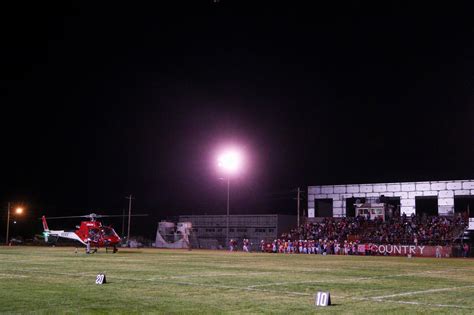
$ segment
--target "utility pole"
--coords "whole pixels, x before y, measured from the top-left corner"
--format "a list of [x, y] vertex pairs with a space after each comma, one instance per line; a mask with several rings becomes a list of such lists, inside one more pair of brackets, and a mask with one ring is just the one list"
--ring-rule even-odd
[[124, 197], [129, 200], [129, 205], [128, 222], [127, 240], [127, 244], [129, 247], [130, 241], [130, 231], [131, 213], [131, 207], [132, 199], [136, 199], [134, 198], [133, 198], [132, 194], [128, 195], [130, 196]]
[[297, 225], [299, 228], [300, 224], [300, 189], [298, 186], [297, 191]]
[[122, 227], [121, 236], [123, 239], [124, 235], [124, 229], [125, 213], [125, 208], [123, 208], [122, 211]]
[[10, 202], [8, 202], [7, 217], [6, 235], [6, 245], [8, 245], [9, 241], [8, 243], [9, 233], [9, 229], [10, 213]]

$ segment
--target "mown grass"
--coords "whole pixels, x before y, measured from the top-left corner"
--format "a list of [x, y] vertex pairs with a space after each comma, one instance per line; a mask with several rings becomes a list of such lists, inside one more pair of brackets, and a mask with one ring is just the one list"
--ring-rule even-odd
[[[122, 250], [115, 254], [101, 252], [87, 256], [82, 250], [76, 254], [73, 248], [19, 247], [0, 247], [0, 313], [75, 314], [126, 314], [143, 313], [166, 314], [276, 314], [311, 313], [380, 314], [391, 313], [398, 314], [415, 313], [474, 314], [474, 261], [470, 259], [443, 259], [387, 257], [297, 255], [250, 253], [229, 253], [224, 251], [135, 249]], [[330, 291], [333, 306], [321, 308], [314, 307], [314, 296], [317, 291]], [[96, 274], [106, 272], [108, 284], [95, 285]]]

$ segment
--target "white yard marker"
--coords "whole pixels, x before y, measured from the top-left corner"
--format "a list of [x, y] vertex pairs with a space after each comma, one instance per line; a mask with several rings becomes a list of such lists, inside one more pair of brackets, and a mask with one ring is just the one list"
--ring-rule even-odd
[[0, 278], [25, 278], [30, 276], [22, 275], [14, 274], [10, 274], [0, 273]]
[[419, 273], [403, 273], [405, 274], [383, 275], [379, 276], [363, 277], [358, 277], [333, 279], [313, 280], [298, 281], [282, 282], [270, 283], [260, 284], [248, 286], [250, 288], [254, 288], [268, 286], [272, 286], [291, 285], [295, 284], [328, 283], [351, 282], [356, 282], [364, 280], [374, 280], [387, 278], [398, 277], [408, 276], [419, 275]]
[[470, 286], [453, 287], [434, 289], [425, 290], [419, 291], [413, 291], [400, 293], [382, 296], [370, 297], [370, 299], [377, 300], [381, 300], [387, 298], [402, 296], [408, 296], [412, 295], [430, 293], [437, 292], [452, 291], [467, 288], [474, 288], [474, 285], [468, 285]]
[[375, 301], [385, 303], [405, 304], [412, 305], [420, 305], [432, 307], [445, 308], [451, 308], [470, 309], [474, 309], [473, 307], [464, 306], [460, 305], [444, 304], [437, 304], [427, 303], [412, 301], [402, 301], [390, 300], [382, 299], [376, 300], [372, 298], [352, 298], [353, 300], [364, 301]]

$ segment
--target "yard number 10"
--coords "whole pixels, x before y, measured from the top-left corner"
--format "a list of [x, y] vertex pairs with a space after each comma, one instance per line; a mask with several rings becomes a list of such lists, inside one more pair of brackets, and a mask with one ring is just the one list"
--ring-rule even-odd
[[315, 302], [316, 306], [326, 306], [331, 305], [330, 293], [328, 292], [323, 292], [319, 291], [316, 296], [316, 300]]

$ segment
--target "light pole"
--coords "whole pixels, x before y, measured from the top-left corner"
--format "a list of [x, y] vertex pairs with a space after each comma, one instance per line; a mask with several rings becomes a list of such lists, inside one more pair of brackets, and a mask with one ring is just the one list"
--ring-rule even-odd
[[9, 241], [8, 243], [9, 235], [9, 229], [10, 213], [10, 202], [8, 202], [7, 213], [7, 219], [6, 236], [6, 245], [8, 245]]
[[229, 242], [229, 231], [230, 209], [230, 179], [232, 175], [236, 175], [241, 168], [242, 161], [242, 157], [240, 152], [234, 149], [231, 149], [226, 151], [219, 155], [218, 160], [218, 167], [225, 173], [227, 180], [227, 203], [226, 226], [226, 242], [225, 246], [228, 246]]
[[[9, 243], [9, 232], [10, 218], [10, 214], [11, 204], [12, 203], [8, 202], [7, 213], [7, 218], [6, 235], [6, 245], [10, 244]], [[24, 210], [20, 207], [18, 207], [15, 211], [16, 214], [21, 214], [23, 211]]]
[[229, 226], [230, 208], [230, 179], [228, 176], [227, 181], [227, 206], [226, 225], [226, 247], [229, 243]]

